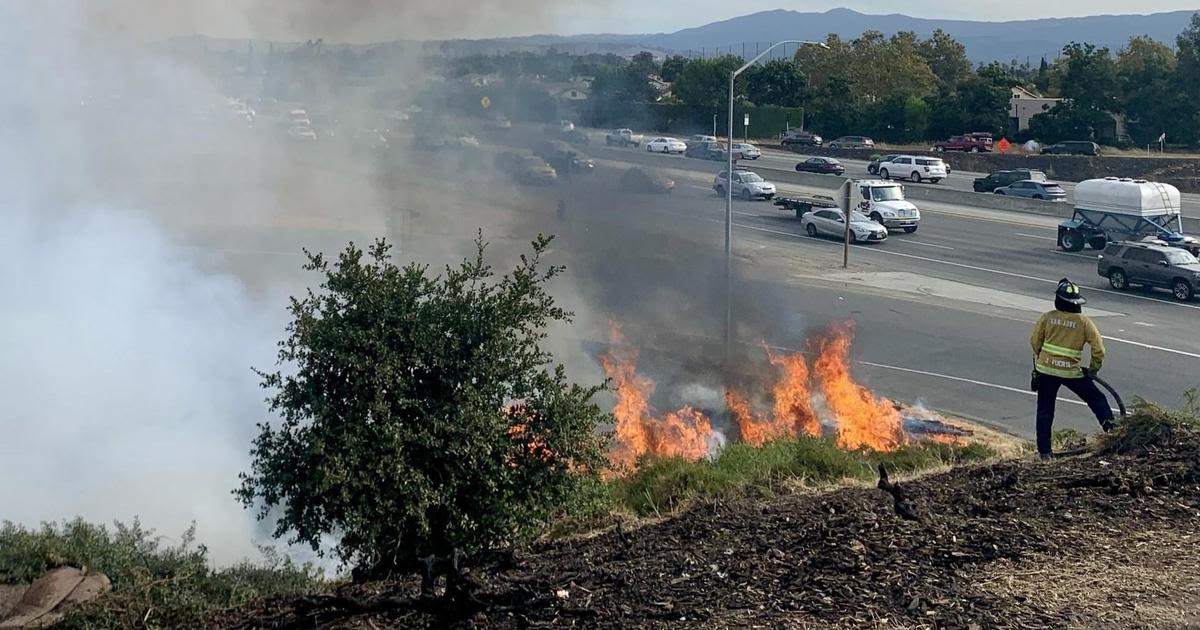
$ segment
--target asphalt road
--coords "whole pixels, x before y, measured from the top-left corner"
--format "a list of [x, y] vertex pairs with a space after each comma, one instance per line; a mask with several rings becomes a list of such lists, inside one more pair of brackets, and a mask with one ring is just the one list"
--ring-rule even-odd
[[[753, 169], [756, 165], [772, 169], [793, 170], [797, 162], [812, 156], [802, 152], [796, 153], [768, 148], [762, 150], [764, 155], [756, 160], [742, 161], [741, 165]], [[966, 191], [973, 191], [973, 181], [988, 174], [965, 171], [953, 171], [949, 177], [936, 184], [929, 183], [912, 185], [941, 186]], [[876, 177], [867, 172], [868, 162], [862, 160], [838, 159], [847, 168], [846, 176], [858, 178], [869, 178]], [[1183, 193], [1182, 198], [1182, 209], [1185, 217], [1200, 217], [1200, 194]], [[1067, 193], [1067, 203], [1073, 202], [1075, 182], [1058, 181]], [[591, 134], [593, 143], [603, 144], [603, 132], [592, 130]], [[644, 136], [648, 141], [653, 136], [648, 134]]]
[[[360, 243], [383, 233], [400, 242], [399, 256], [441, 265], [467, 254], [478, 227], [503, 259], [541, 232], [559, 234], [550, 259], [569, 268], [554, 290], [576, 314], [575, 323], [552, 338], [556, 356], [584, 381], [600, 375], [593, 350], [608, 339], [609, 321], [621, 322], [630, 337], [659, 357], [657, 395], [664, 405], [690, 401], [711, 382], [713, 365], [720, 365], [724, 291], [722, 246], [724, 203], [709, 188], [718, 163], [593, 146], [597, 173], [546, 187], [517, 186], [490, 172], [490, 156], [474, 161], [455, 153], [421, 157], [420, 168], [382, 166], [369, 157], [323, 154], [324, 149], [298, 148], [286, 172], [306, 187], [297, 191], [293, 213], [245, 222], [182, 227], [177, 232], [214, 266], [230, 269], [253, 285], [293, 293], [313, 279], [299, 272], [301, 246], [331, 251], [352, 238]], [[851, 354], [858, 379], [878, 394], [984, 420], [1026, 436], [1032, 433], [1033, 395], [1026, 391], [1031, 363], [1028, 330], [1042, 311], [1051, 308], [1054, 285], [1064, 275], [1082, 283], [1109, 350], [1104, 375], [1131, 401], [1135, 394], [1174, 404], [1189, 387], [1200, 386], [1200, 336], [1193, 333], [1200, 303], [1175, 304], [1166, 293], [1113, 293], [1096, 273], [1094, 255], [1061, 253], [1054, 248], [1054, 219], [974, 208], [922, 203], [922, 228], [915, 234], [894, 233], [885, 244], [850, 248], [851, 269], [841, 269], [841, 243], [802, 236], [797, 219], [766, 202], [734, 202], [737, 285], [733, 288], [738, 351], [762, 364], [762, 344], [801, 351], [813, 335], [833, 323], [855, 322], [856, 338]], [[674, 177], [678, 186], [670, 196], [623, 192], [618, 176], [631, 165], [651, 165]], [[1085, 408], [1064, 391], [1059, 426], [1090, 430], [1094, 424]], [[559, 200], [568, 204], [564, 219], [554, 212]], [[352, 207], [337, 203], [337, 198], [357, 198]], [[783, 185], [784, 194], [803, 189]]]
[[[1164, 292], [1113, 292], [1095, 272], [1095, 255], [1062, 253], [1054, 247], [1055, 219], [930, 203], [921, 204], [924, 221], [917, 234], [894, 233], [886, 243], [852, 248], [854, 271], [847, 275], [840, 268], [840, 243], [802, 236], [798, 221], [766, 202], [735, 202], [735, 253], [751, 255], [750, 265], [795, 258], [818, 262], [800, 273], [765, 273], [752, 281], [769, 287], [780, 321], [804, 320], [803, 329], [780, 328], [765, 334], [768, 344], [801, 349], [813, 328], [848, 319], [857, 322], [858, 336], [853, 353], [864, 381], [882, 394], [988, 420], [1024, 434], [1031, 432], [1033, 395], [1026, 391], [1030, 366], [1029, 329], [1041, 312], [1052, 307], [1053, 286], [1065, 275], [1081, 282], [1089, 299], [1089, 308], [1105, 335], [1109, 354], [1103, 375], [1131, 400], [1134, 395], [1175, 403], [1186, 389], [1200, 385], [1200, 336], [1193, 333], [1200, 303], [1178, 304]], [[625, 150], [593, 148], [603, 167], [618, 169], [627, 164], [655, 165], [679, 183], [673, 195], [646, 198], [640, 212], [668, 217], [671, 231], [698, 239], [720, 237], [725, 204], [708, 189], [718, 164]], [[1064, 393], [1063, 425], [1089, 430], [1094, 424], [1084, 407]], [[600, 217], [610, 209], [593, 207], [596, 193], [571, 202]], [[800, 188], [783, 185], [781, 192], [801, 192]], [[741, 343], [753, 345], [761, 340], [742, 338]]]

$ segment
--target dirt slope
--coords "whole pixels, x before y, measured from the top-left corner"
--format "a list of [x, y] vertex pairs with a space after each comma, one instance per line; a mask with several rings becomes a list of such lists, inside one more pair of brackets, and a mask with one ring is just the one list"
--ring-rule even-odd
[[813, 627], [949, 628], [1160, 627], [1200, 626], [1200, 569], [1194, 559], [1200, 537], [1200, 440], [1189, 434], [1173, 438], [1173, 445], [1136, 456], [1074, 458], [1048, 464], [1017, 462], [960, 469], [902, 484], [903, 510], [919, 520], [900, 518], [892, 496], [873, 488], [850, 488], [822, 494], [791, 495], [763, 503], [743, 502], [702, 506], [673, 519], [632, 531], [614, 530], [588, 539], [542, 545], [518, 553], [515, 565], [490, 567], [473, 572], [483, 606], [454, 612], [408, 599], [417, 592], [415, 582], [347, 586], [337, 597], [268, 602], [212, 620], [214, 627], [334, 627], [357, 628], [470, 626], [475, 627]]

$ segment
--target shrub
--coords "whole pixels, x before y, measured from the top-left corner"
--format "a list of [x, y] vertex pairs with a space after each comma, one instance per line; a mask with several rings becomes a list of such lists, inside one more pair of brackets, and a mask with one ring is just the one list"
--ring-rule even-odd
[[269, 408], [282, 417], [277, 426], [262, 424], [252, 450], [253, 464], [237, 493], [246, 506], [260, 505], [260, 518], [278, 508], [277, 537], [289, 535], [319, 551], [324, 536], [336, 536], [338, 559], [371, 575], [418, 569], [418, 558], [502, 547], [533, 536], [556, 515], [570, 511], [586, 499], [605, 463], [606, 438], [596, 430], [608, 418], [591, 399], [601, 388], [567, 384], [562, 366], [551, 367], [551, 356], [539, 347], [550, 321], [568, 321], [571, 315], [557, 306], [544, 287], [562, 268], [543, 268], [541, 257], [552, 239], [541, 236], [512, 272], [498, 279], [484, 260], [485, 244], [478, 240], [476, 257], [435, 277], [422, 265], [394, 266], [386, 243], [379, 241], [366, 254], [351, 244], [332, 265], [316, 254], [304, 268], [325, 275], [319, 290], [291, 302], [292, 319], [278, 356], [289, 372], [261, 373], [264, 387], [273, 391]]
[[1194, 435], [1200, 428], [1200, 402], [1194, 389], [1185, 394], [1185, 404], [1179, 409], [1167, 409], [1156, 403], [1140, 398], [1134, 401], [1130, 414], [1120, 422], [1116, 429], [1100, 437], [1096, 446], [1098, 452], [1104, 454], [1128, 454], [1141, 452], [1151, 448], [1165, 446], [1181, 435]]
[[112, 529], [77, 519], [60, 524], [48, 522], [39, 529], [28, 529], [6, 521], [0, 528], [0, 583], [27, 583], [57, 566], [87, 567], [89, 571], [106, 574], [112, 582], [113, 592], [70, 613], [57, 627], [90, 628], [170, 627], [197, 623], [209, 612], [236, 606], [261, 597], [309, 593], [321, 585], [320, 573], [308, 565], [299, 566], [268, 551], [265, 563], [246, 562], [223, 569], [210, 569], [205, 547], [194, 544], [194, 528], [186, 531], [177, 546], [164, 546], [151, 530], [143, 529], [136, 520], [131, 526], [116, 522]]

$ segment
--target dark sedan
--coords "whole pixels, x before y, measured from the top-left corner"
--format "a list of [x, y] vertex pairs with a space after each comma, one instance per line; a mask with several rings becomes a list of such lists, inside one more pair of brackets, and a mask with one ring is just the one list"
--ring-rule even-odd
[[845, 167], [837, 160], [833, 158], [823, 157], [812, 157], [795, 165], [795, 170], [799, 172], [804, 172], [824, 174], [841, 175], [845, 173]]

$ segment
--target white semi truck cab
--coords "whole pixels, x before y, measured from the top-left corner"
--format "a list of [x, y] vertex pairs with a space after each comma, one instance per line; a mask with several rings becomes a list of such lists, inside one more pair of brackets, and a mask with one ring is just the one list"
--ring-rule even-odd
[[904, 186], [896, 182], [881, 180], [857, 180], [853, 183], [857, 191], [856, 199], [858, 210], [868, 217], [890, 229], [901, 229], [909, 233], [917, 231], [921, 217], [918, 208], [904, 197]]

